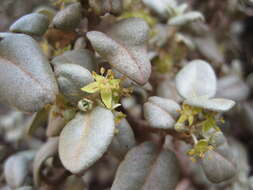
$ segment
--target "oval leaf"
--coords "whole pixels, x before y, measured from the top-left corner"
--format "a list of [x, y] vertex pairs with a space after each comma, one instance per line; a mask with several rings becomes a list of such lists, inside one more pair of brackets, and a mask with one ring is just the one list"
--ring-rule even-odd
[[176, 121], [175, 121], [179, 115], [180, 106], [175, 102], [175, 101], [159, 97], [155, 96], [148, 98], [148, 103], [147, 101], [144, 105], [144, 115], [145, 119], [149, 122], [150, 126], [156, 128], [169, 129], [173, 128]]
[[93, 55], [89, 50], [83, 49], [79, 49], [77, 50], [67, 51], [60, 55], [55, 57], [52, 61], [52, 63], [54, 66], [55, 67], [62, 64], [68, 63], [79, 65], [89, 70], [89, 71], [93, 71], [96, 70], [96, 66], [95, 59]]
[[60, 91], [68, 101], [74, 104], [75, 104], [82, 98], [83, 98], [86, 93], [80, 89], [83, 87], [94, 81], [94, 80], [90, 72], [86, 69], [81, 66], [73, 64], [63, 64], [56, 67], [55, 72], [59, 87]]
[[218, 98], [212, 99], [208, 99], [205, 97], [195, 97], [193, 98], [192, 98], [185, 100], [185, 103], [192, 106], [199, 107], [209, 110], [219, 112], [224, 112], [230, 110], [235, 104], [235, 102], [231, 100]]
[[71, 4], [62, 10], [57, 13], [53, 19], [52, 23], [54, 27], [58, 29], [65, 30], [70, 31], [68, 30], [73, 30], [78, 26], [80, 22], [82, 17], [81, 10], [81, 4], [79, 3], [75, 3]]
[[211, 150], [207, 152], [206, 152], [204, 157], [202, 161], [201, 162], [202, 167], [207, 177], [210, 181], [214, 183], [219, 183], [230, 179], [235, 176], [236, 170], [236, 169], [234, 165], [226, 158], [217, 152]]
[[114, 132], [114, 118], [112, 112], [104, 108], [100, 107], [96, 107], [90, 113], [82, 114], [77, 114], [75, 118], [69, 122], [62, 132], [60, 136], [59, 151], [60, 158], [65, 168], [74, 173], [81, 173], [95, 163], [99, 159], [100, 159], [107, 149], [111, 142], [113, 138]]
[[148, 80], [151, 72], [151, 66], [146, 50], [145, 44], [148, 38], [148, 34], [149, 30], [148, 26], [146, 22], [139, 18], [131, 18], [129, 19], [125, 19], [120, 21], [111, 27], [112, 28], [105, 33], [96, 31], [92, 31], [87, 33], [87, 37], [90, 41], [94, 49], [104, 58], [117, 70], [141, 85], [145, 84]]
[[39, 35], [39, 36], [43, 35], [46, 31], [49, 25], [49, 21], [48, 17], [38, 13], [33, 13], [23, 16], [20, 18], [10, 26], [10, 31], [13, 32], [20, 33], [24, 33], [30, 35]]
[[201, 165], [207, 178], [212, 182], [215, 183], [219, 183], [230, 179], [235, 176], [236, 172], [237, 172], [236, 167], [236, 165], [234, 161], [234, 156], [232, 152], [230, 147], [229, 147], [226, 139], [222, 133], [218, 132], [211, 140], [211, 144], [215, 147], [215, 150], [210, 150], [205, 153], [204, 157], [201, 161]]
[[175, 190], [177, 184], [179, 180], [179, 174], [180, 176], [179, 168], [179, 164], [177, 159], [174, 153], [168, 150], [159, 150], [152, 142], [146, 142], [130, 150], [120, 165], [117, 171], [115, 180], [114, 181], [111, 190], [147, 190]]
[[201, 60], [194, 60], [186, 65], [184, 68], [179, 71], [176, 77], [176, 87], [181, 96], [185, 98], [186, 99], [196, 96], [205, 96], [208, 98], [210, 98], [214, 96], [216, 92], [216, 77], [214, 71], [210, 65], [206, 62]]
[[56, 95], [58, 91], [55, 79], [51, 68], [46, 58], [43, 54], [40, 48], [36, 42], [30, 37], [26, 35], [20, 34], [15, 34], [11, 35], [6, 35], [0, 42], [0, 99], [4, 102], [17, 108], [23, 111], [30, 112], [35, 112], [41, 109], [45, 104], [49, 104], [54, 102]]
[[33, 176], [34, 184], [37, 186], [39, 186], [41, 181], [40, 180], [40, 170], [44, 162], [50, 157], [52, 157], [58, 153], [58, 146], [59, 138], [55, 137], [56, 138], [50, 138], [40, 149], [37, 153], [35, 157], [35, 159], [33, 163]]

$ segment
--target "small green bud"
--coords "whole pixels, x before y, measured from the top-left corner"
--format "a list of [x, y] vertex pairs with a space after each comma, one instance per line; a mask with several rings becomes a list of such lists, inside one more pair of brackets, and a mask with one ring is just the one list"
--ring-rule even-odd
[[81, 99], [78, 103], [78, 108], [82, 111], [86, 112], [92, 109], [93, 107], [93, 101], [90, 100], [85, 98], [83, 99]]

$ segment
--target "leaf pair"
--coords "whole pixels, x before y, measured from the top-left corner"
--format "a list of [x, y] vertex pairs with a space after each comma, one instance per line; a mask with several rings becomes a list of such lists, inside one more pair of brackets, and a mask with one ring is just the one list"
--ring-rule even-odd
[[179, 116], [179, 112], [181, 109], [180, 107], [175, 101], [155, 96], [148, 98], [148, 103], [147, 101], [144, 105], [144, 116], [145, 118], [149, 123], [151, 127], [165, 129], [171, 129], [173, 128], [178, 116]]
[[226, 99], [210, 99], [215, 95], [216, 91], [216, 77], [214, 72], [212, 68], [209, 64], [204, 61], [200, 60], [194, 60], [186, 65], [183, 69], [179, 71], [176, 77], [176, 87], [180, 95], [186, 99], [185, 103], [196, 107], [200, 107], [206, 109], [214, 111], [221, 112], [227, 111], [233, 107], [235, 103], [234, 101]]

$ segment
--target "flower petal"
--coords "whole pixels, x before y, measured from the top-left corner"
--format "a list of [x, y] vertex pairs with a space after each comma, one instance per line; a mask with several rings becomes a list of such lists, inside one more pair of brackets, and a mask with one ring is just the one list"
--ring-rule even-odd
[[83, 91], [89, 93], [94, 93], [98, 91], [99, 91], [99, 84], [96, 82], [95, 82], [88, 84], [88, 85], [83, 87], [83, 88], [80, 89]]
[[109, 110], [110, 109], [112, 108], [112, 90], [110, 89], [102, 89], [100, 93], [101, 94], [101, 98], [103, 102], [106, 106]]

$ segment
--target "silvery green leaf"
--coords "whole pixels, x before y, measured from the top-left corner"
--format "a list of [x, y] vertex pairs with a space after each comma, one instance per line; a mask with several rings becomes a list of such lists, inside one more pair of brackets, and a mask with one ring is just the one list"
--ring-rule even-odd
[[25, 15], [20, 18], [16, 21], [10, 26], [10, 30], [11, 32], [22, 33], [30, 35], [35, 35], [42, 36], [46, 31], [49, 25], [49, 21], [48, 17], [38, 13], [30, 13], [32, 14]]
[[204, 21], [204, 17], [202, 13], [196, 11], [192, 11], [190, 12], [185, 13], [182, 15], [176, 16], [171, 18], [170, 20], [169, 18], [168, 24], [174, 26], [182, 26], [198, 20]]
[[73, 173], [80, 173], [84, 171], [94, 164], [97, 160], [101, 158], [107, 149], [113, 139], [115, 127], [114, 126], [114, 117], [111, 111], [101, 107], [96, 107], [89, 113], [82, 114], [80, 113], [76, 115], [74, 119], [69, 122], [64, 128], [60, 136], [59, 151], [59, 155], [62, 162], [65, 168]]
[[150, 126], [155, 128], [168, 129], [173, 128], [174, 125], [178, 116], [179, 116], [179, 112], [177, 112], [181, 109], [180, 107], [175, 101], [159, 97], [155, 96], [148, 98], [148, 103], [147, 101], [144, 105], [144, 115], [145, 119], [149, 122]]
[[4, 164], [4, 173], [5, 179], [7, 183], [10, 187], [15, 189], [16, 188], [22, 186], [25, 182], [25, 180], [28, 174], [28, 159], [23, 155], [14, 155], [10, 157], [9, 157]]
[[147, 23], [143, 20], [139, 18], [131, 18], [127, 19], [124, 19], [116, 23], [105, 33], [97, 31], [92, 31], [87, 33], [87, 37], [90, 41], [94, 49], [105, 59], [117, 70], [128, 77], [132, 80], [141, 85], [144, 85], [148, 80], [150, 76], [151, 72], [151, 65], [147, 55], [146, 44], [148, 38], [148, 34], [149, 30]]
[[30, 135], [34, 134], [35, 132], [38, 128], [43, 126], [46, 125], [49, 113], [49, 110], [46, 108], [44, 108], [40, 110], [32, 116], [26, 130], [26, 132], [29, 136]]
[[123, 0], [89, 0], [89, 4], [92, 9], [93, 9], [96, 14], [103, 15], [106, 13], [110, 13], [118, 15], [119, 14], [123, 11]]
[[179, 104], [174, 101], [169, 99], [163, 98], [156, 96], [151, 96], [153, 97], [149, 97], [148, 101], [151, 103], [152, 103], [169, 113], [173, 118], [177, 118], [179, 116], [179, 112], [177, 112], [181, 110], [181, 109], [179, 105]]
[[238, 76], [234, 75], [230, 75], [222, 77], [218, 81], [218, 87], [216, 96], [219, 97], [229, 99], [231, 99], [235, 101], [241, 101], [246, 100], [249, 95], [250, 91], [249, 86], [241, 79]]
[[210, 150], [205, 153], [204, 158], [201, 159], [200, 163], [207, 178], [213, 183], [218, 183], [229, 180], [230, 179], [234, 177], [237, 172], [237, 169], [234, 155], [233, 154], [232, 149], [229, 147], [225, 137], [224, 136], [221, 132], [218, 132], [213, 138], [211, 141], [212, 145], [214, 146], [214, 150]]
[[193, 60], [180, 70], [176, 76], [176, 87], [179, 93], [183, 98], [188, 99], [195, 96], [205, 96], [208, 98], [210, 98], [214, 96], [216, 92], [216, 77], [213, 68], [206, 62], [202, 60]]
[[43, 54], [40, 48], [34, 39], [28, 36], [23, 34], [13, 34], [11, 35], [6, 35], [0, 42], [0, 82], [1, 80], [0, 89], [0, 97], [1, 101], [7, 104], [15, 107], [23, 111], [30, 112], [35, 112], [39, 110], [47, 104], [54, 102], [58, 91], [57, 85], [54, 76], [47, 59]]
[[235, 176], [236, 172], [236, 168], [234, 164], [227, 158], [225, 157], [221, 154], [212, 150], [211, 150], [207, 152], [206, 152], [204, 157], [201, 161], [201, 164], [204, 171], [207, 177], [211, 182], [215, 183], [219, 183], [230, 179]]
[[132, 129], [126, 119], [122, 119], [122, 120], [116, 127], [117, 131], [110, 146], [110, 152], [114, 155], [120, 159], [123, 159], [126, 153], [132, 148], [136, 145], [136, 142], [134, 134]]
[[82, 17], [81, 8], [81, 4], [79, 3], [75, 3], [68, 5], [68, 6], [57, 13], [53, 19], [52, 22], [53, 27], [63, 30], [70, 31], [74, 30], [78, 26], [80, 22]]
[[205, 97], [193, 97], [186, 100], [185, 99], [185, 103], [192, 106], [199, 107], [209, 110], [219, 112], [224, 112], [230, 110], [235, 104], [235, 102], [233, 100], [217, 98], [211, 99], [209, 99]]
[[50, 137], [59, 136], [61, 132], [64, 127], [75, 115], [75, 111], [71, 109], [65, 108], [67, 109], [60, 108], [59, 106], [55, 105], [53, 105], [50, 110], [48, 119], [48, 123], [46, 133], [47, 136]]
[[179, 180], [180, 171], [179, 170], [179, 164], [177, 159], [174, 153], [169, 150], [163, 149], [161, 150], [155, 145], [151, 142], [145, 142], [140, 145], [133, 148], [128, 152], [125, 158], [121, 163], [117, 171], [115, 179], [112, 186], [111, 190], [147, 190], [175, 190], [177, 184]]
[[155, 0], [157, 1], [149, 0], [142, 0], [145, 5], [151, 9], [160, 16], [160, 17], [165, 19], [169, 17], [169, 13], [167, 9], [167, 6], [169, 6], [173, 0]]
[[90, 72], [82, 66], [74, 64], [69, 64], [65, 63], [67, 64], [62, 64], [56, 67], [55, 69], [55, 73], [57, 81], [59, 86], [59, 90], [68, 101], [74, 104], [76, 104], [80, 99], [84, 97], [86, 93], [81, 90], [81, 88], [85, 86], [94, 81], [94, 80]]
[[38, 151], [35, 157], [35, 159], [33, 163], [33, 176], [34, 184], [37, 186], [39, 186], [41, 182], [40, 176], [40, 172], [41, 168], [42, 167], [44, 162], [50, 157], [51, 157], [55, 156], [58, 152], [58, 146], [59, 138], [57, 137], [53, 138], [49, 138], [49, 139]]
[[62, 64], [69, 63], [79, 65], [89, 70], [89, 71], [93, 71], [95, 70], [97, 65], [96, 64], [95, 59], [93, 55], [89, 50], [83, 49], [77, 49], [79, 50], [75, 50], [67, 51], [60, 55], [53, 58], [52, 63], [54, 66], [55, 67]]

